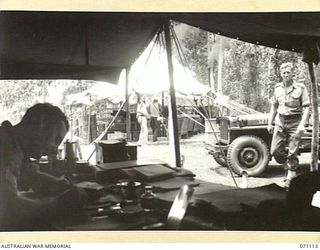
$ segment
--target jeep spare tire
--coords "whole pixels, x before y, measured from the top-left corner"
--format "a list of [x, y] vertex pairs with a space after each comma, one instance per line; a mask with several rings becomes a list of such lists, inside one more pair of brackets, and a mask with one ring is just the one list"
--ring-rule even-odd
[[257, 176], [261, 174], [265, 169], [270, 159], [270, 154], [269, 149], [266, 143], [259, 137], [251, 135], [244, 135], [246, 136], [241, 136], [235, 139], [229, 146], [227, 156], [227, 160], [228, 164], [233, 171], [238, 175], [242, 175], [242, 172], [245, 171], [247, 172], [248, 176]]

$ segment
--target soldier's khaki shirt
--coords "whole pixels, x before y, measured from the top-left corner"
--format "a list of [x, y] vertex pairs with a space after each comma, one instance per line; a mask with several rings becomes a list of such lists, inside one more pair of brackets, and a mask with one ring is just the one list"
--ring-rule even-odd
[[303, 107], [306, 107], [310, 105], [310, 102], [308, 93], [307, 89], [305, 85], [301, 83], [293, 82], [293, 83], [287, 91], [287, 94], [283, 82], [282, 82], [275, 84], [275, 88], [274, 95], [271, 99], [271, 104], [275, 105], [277, 108], [277, 112], [282, 115], [302, 114], [303, 110]]

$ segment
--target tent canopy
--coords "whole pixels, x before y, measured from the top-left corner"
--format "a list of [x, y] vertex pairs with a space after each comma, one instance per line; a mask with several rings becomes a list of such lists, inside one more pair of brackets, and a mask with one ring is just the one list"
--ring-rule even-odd
[[2, 12], [0, 21], [1, 39], [1, 79], [84, 79], [101, 80], [116, 83], [122, 69], [130, 66], [136, 59], [153, 37], [162, 22], [161, 18], [150, 14], [137, 15], [131, 14], [91, 13], [34, 12]]
[[[148, 47], [143, 53], [135, 64], [131, 68], [130, 73], [132, 81], [130, 83], [129, 87], [141, 94], [155, 95], [165, 91], [169, 91], [169, 77], [166, 50], [159, 44], [151, 42]], [[173, 56], [172, 59], [174, 69], [173, 74], [175, 85], [175, 90], [185, 95], [206, 95], [210, 90], [210, 86], [202, 84], [196, 80], [195, 76], [191, 69], [181, 63], [177, 58]]]
[[123, 98], [123, 94], [119, 87], [113, 84], [108, 83], [104, 82], [97, 82], [97, 83], [88, 89], [79, 93], [71, 94], [67, 96], [66, 97], [66, 104], [71, 105], [81, 104], [90, 105], [88, 106], [93, 105], [95, 101], [103, 100], [107, 98], [109, 102], [114, 103], [118, 103]]
[[88, 79], [105, 81], [117, 83], [121, 69], [130, 67], [151, 40], [159, 28], [167, 19], [174, 20], [195, 26], [205, 30], [245, 41], [270, 47], [301, 52], [307, 47], [320, 43], [320, 13], [314, 13], [229, 13], [111, 13], [67, 12], [30, 12], [26, 11], [14, 12], [2, 11], [0, 15], [0, 41], [1, 65], [0, 79]]

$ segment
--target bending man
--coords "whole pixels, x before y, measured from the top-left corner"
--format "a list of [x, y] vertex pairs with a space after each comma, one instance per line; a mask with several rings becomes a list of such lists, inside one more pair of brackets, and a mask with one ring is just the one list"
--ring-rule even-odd
[[[65, 115], [59, 108], [47, 103], [42, 104], [37, 104], [27, 110], [20, 123], [14, 126], [8, 121], [3, 122], [0, 128], [0, 226], [0, 230], [30, 230], [47, 229], [46, 219], [59, 216], [78, 208], [82, 205], [86, 197], [85, 193], [74, 187], [63, 177], [59, 178], [47, 174], [40, 171], [37, 165], [32, 162], [30, 158], [39, 159], [43, 156], [56, 155], [58, 147], [68, 130], [69, 125]], [[31, 190], [34, 196], [25, 196], [24, 190]]]

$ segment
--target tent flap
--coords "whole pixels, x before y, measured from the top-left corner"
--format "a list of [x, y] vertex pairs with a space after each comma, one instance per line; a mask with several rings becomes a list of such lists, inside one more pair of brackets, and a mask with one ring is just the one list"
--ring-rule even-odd
[[[113, 76], [122, 69], [130, 66], [149, 43], [163, 22], [161, 16], [149, 14], [142, 14], [138, 15], [127, 13], [85, 13], [63, 12], [0, 12], [0, 27], [1, 79], [30, 79], [34, 78], [59, 79], [84, 79], [105, 80], [112, 82], [120, 76]], [[106, 74], [112, 74], [108, 78]]]
[[118, 82], [120, 74], [122, 70], [121, 68], [116, 68], [99, 66], [79, 65], [67, 65], [45, 64], [26, 62], [12, 62], [2, 61], [1, 66], [1, 78], [4, 79], [69, 79], [90, 80], [103, 81], [112, 83], [116, 84]]
[[318, 24], [320, 20], [320, 14], [316, 12], [288, 12], [284, 13], [276, 12], [274, 13], [211, 13], [195, 14], [190, 18], [188, 14], [176, 17], [178, 21], [215, 33], [229, 37], [252, 43], [270, 47], [299, 52], [303, 51], [306, 39], [312, 39], [320, 42], [320, 27]]
[[307, 63], [314, 63], [317, 65], [320, 61], [320, 47], [318, 42], [313, 42], [311, 41], [305, 48], [303, 52], [303, 58], [302, 60]]
[[[300, 52], [306, 51], [305, 46], [315, 47], [305, 41], [312, 41], [316, 44], [320, 44], [320, 15], [316, 12], [260, 13], [131, 13], [111, 12], [102, 13], [94, 12], [43, 12], [21, 11], [1, 11], [0, 16], [0, 49], [1, 63], [0, 79], [30, 79], [34, 78], [57, 79], [92, 79], [105, 80], [115, 83], [119, 69], [130, 67], [139, 56], [165, 21], [169, 19], [185, 23], [215, 33], [253, 43], [275, 48]], [[314, 56], [313, 61], [317, 61], [320, 56]]]

